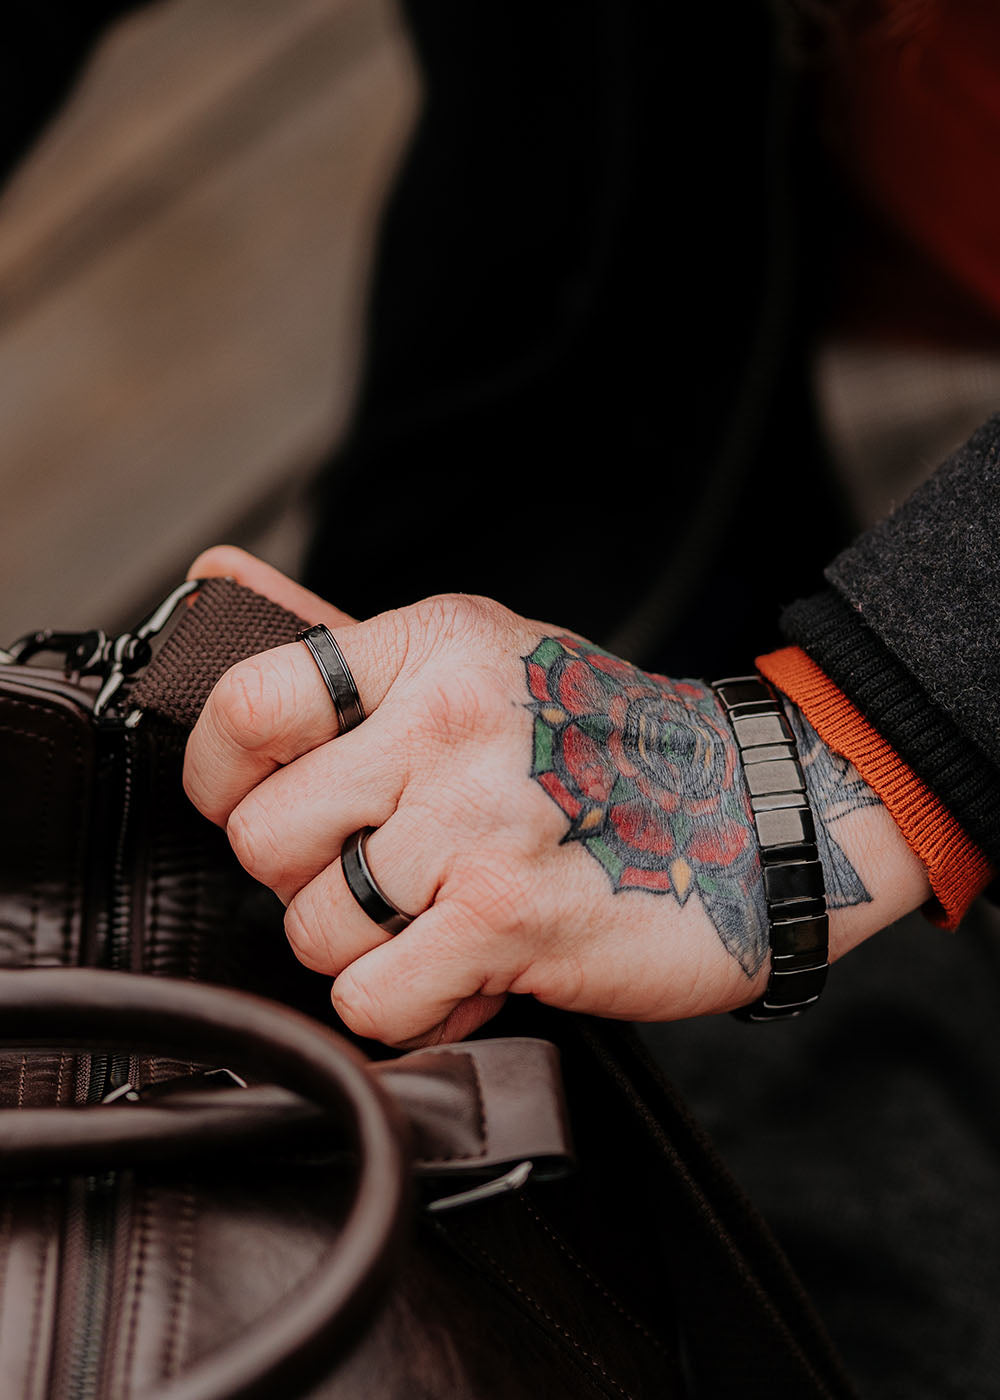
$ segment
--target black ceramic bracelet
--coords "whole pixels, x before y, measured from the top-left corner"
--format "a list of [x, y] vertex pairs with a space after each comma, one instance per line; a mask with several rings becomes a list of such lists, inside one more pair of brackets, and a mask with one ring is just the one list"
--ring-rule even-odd
[[756, 675], [717, 680], [711, 684], [731, 723], [744, 769], [760, 852], [769, 926], [770, 974], [765, 991], [758, 1000], [732, 1013], [739, 1018], [755, 1022], [795, 1017], [819, 999], [828, 971], [828, 919], [823, 872], [816, 842], [815, 828], [795, 739], [775, 690], [760, 676]]

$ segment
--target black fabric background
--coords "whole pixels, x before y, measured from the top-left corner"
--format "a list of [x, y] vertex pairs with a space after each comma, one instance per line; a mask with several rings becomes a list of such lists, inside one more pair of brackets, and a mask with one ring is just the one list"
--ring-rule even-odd
[[798, 77], [776, 63], [768, 6], [752, 4], [677, 7], [608, 0], [463, 5], [408, 0], [405, 9], [425, 76], [427, 107], [383, 224], [369, 330], [366, 379], [351, 438], [332, 458], [318, 494], [320, 521], [308, 572], [311, 586], [364, 615], [438, 591], [484, 592], [533, 617], [574, 628], [654, 669], [697, 674], [738, 669], [778, 638], [779, 605], [822, 583], [821, 566], [851, 535], [825, 465], [805, 388], [810, 288], [827, 284], [799, 258], [824, 259], [826, 241], [803, 231], [801, 207], [824, 199], [823, 173], [801, 158], [801, 119], [810, 94]]

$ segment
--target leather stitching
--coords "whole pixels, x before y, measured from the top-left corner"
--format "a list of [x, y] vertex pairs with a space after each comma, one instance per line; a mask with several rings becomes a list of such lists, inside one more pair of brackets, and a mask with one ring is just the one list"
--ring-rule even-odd
[[564, 1256], [619, 1315], [638, 1331], [648, 1343], [666, 1357], [671, 1355], [658, 1338], [641, 1322], [630, 1313], [627, 1309], [576, 1256], [565, 1241], [538, 1212], [528, 1200], [519, 1197], [521, 1206], [552, 1241]]
[[[518, 1284], [488, 1250], [464, 1231], [456, 1231], [466, 1244], [486, 1259], [505, 1284], [512, 1290], [580, 1355], [590, 1367], [599, 1372], [607, 1384], [626, 1400], [635, 1400], [633, 1393], [625, 1389], [604, 1367], [599, 1360], [584, 1348], [567, 1328], [558, 1322], [539, 1300]], [[439, 1226], [444, 1234], [449, 1232]]]
[[55, 1092], [55, 1102], [58, 1104], [62, 1103], [65, 1078], [65, 1073], [70, 1057], [66, 1052], [60, 1053]]
[[122, 1377], [125, 1384], [132, 1390], [133, 1367], [138, 1333], [138, 1322], [148, 1254], [152, 1209], [152, 1193], [149, 1187], [144, 1186], [136, 1189], [141, 1191], [142, 1199], [136, 1231], [136, 1242], [133, 1266], [130, 1270], [130, 1289], [129, 1314]]
[[24, 1395], [29, 1398], [33, 1391], [33, 1384], [39, 1361], [41, 1349], [39, 1343], [46, 1271], [45, 1265], [48, 1252], [48, 1238], [53, 1220], [53, 1197], [47, 1193], [43, 1200], [39, 1239], [35, 1257], [34, 1280], [28, 1350], [29, 1361], [25, 1378]]
[[193, 1190], [189, 1186], [182, 1193], [179, 1217], [174, 1223], [178, 1239], [176, 1257], [177, 1263], [171, 1297], [163, 1350], [162, 1375], [168, 1379], [177, 1374], [180, 1362], [181, 1319], [190, 1293], [190, 1286], [193, 1274], [194, 1238], [198, 1204]]

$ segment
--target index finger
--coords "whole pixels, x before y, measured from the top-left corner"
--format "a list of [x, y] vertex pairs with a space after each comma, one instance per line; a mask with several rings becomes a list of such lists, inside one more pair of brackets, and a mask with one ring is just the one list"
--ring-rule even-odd
[[[184, 761], [184, 787], [193, 803], [208, 818], [223, 826], [242, 798], [274, 771], [338, 735], [337, 713], [316, 662], [304, 642], [298, 641], [259, 654], [235, 665], [217, 682], [189, 738]], [[338, 629], [334, 634], [352, 676], [366, 715], [373, 713], [398, 673], [405, 651], [388, 616]]]

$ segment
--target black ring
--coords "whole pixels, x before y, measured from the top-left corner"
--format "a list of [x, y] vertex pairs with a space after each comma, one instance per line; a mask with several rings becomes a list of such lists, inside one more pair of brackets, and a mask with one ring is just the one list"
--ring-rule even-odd
[[354, 679], [343, 655], [330, 629], [322, 623], [298, 632], [297, 639], [305, 643], [313, 657], [332, 699], [338, 719], [339, 733], [344, 733], [358, 726], [366, 717]]
[[344, 843], [341, 854], [342, 866], [345, 880], [350, 891], [366, 915], [387, 932], [394, 936], [413, 921], [413, 917], [398, 908], [386, 895], [373, 876], [367, 862], [365, 849], [369, 838], [377, 828], [365, 827], [351, 834]]

